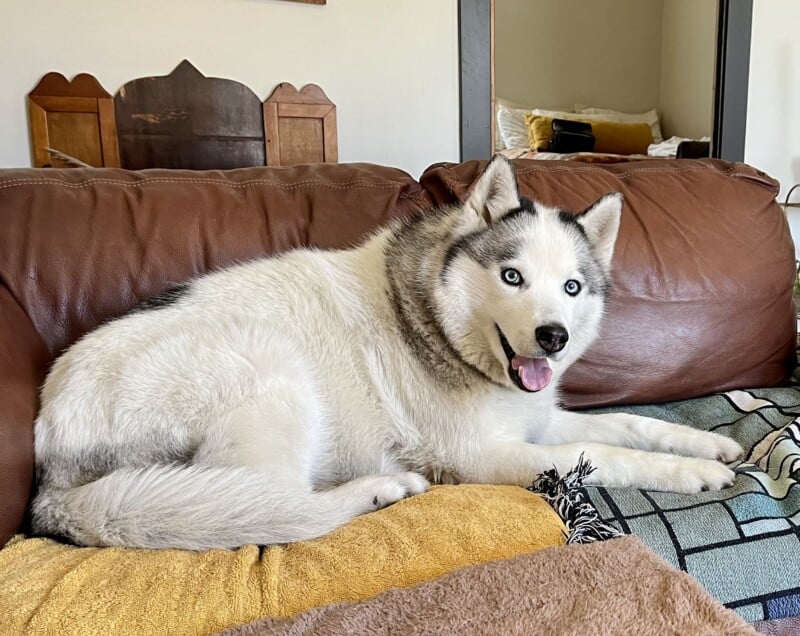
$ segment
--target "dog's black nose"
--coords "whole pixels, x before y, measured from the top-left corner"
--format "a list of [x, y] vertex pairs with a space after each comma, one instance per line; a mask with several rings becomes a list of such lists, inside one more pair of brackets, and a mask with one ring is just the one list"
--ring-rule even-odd
[[569, 339], [569, 335], [566, 329], [562, 326], [558, 324], [551, 324], [538, 327], [535, 331], [535, 336], [538, 343], [547, 354], [553, 354], [563, 349]]

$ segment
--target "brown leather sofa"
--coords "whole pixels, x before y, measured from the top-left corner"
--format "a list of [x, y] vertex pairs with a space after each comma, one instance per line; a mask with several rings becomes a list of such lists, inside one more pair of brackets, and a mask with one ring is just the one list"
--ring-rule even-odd
[[[21, 527], [33, 476], [32, 425], [38, 406], [38, 390], [53, 358], [83, 334], [171, 284], [232, 263], [301, 246], [340, 248], [358, 243], [368, 233], [387, 222], [463, 198], [483, 165], [478, 162], [433, 165], [417, 180], [397, 169], [363, 164], [321, 165], [200, 172], [153, 170], [133, 173], [114, 169], [0, 171], [0, 546]], [[564, 404], [573, 407], [668, 401], [731, 388], [775, 385], [785, 381], [794, 359], [795, 315], [792, 300], [794, 252], [786, 221], [775, 201], [777, 182], [743, 164], [685, 160], [621, 164], [608, 166], [554, 162], [518, 162], [516, 171], [523, 194], [578, 211], [607, 191], [623, 191], [626, 204], [615, 256], [615, 287], [599, 341], [571, 371], [564, 385]]]

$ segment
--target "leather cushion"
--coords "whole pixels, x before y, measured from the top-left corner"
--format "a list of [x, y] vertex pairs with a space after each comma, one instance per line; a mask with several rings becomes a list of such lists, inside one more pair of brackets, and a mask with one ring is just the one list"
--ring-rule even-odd
[[[621, 404], [663, 402], [703, 395], [728, 389], [776, 385], [786, 380], [794, 361], [796, 322], [792, 296], [795, 262], [794, 249], [786, 219], [775, 201], [779, 183], [748, 165], [711, 160], [656, 160], [605, 165], [516, 160], [514, 165], [522, 194], [568, 210], [581, 210], [609, 191], [623, 192], [625, 204], [613, 262], [614, 284], [599, 339], [567, 373], [562, 384], [564, 404], [569, 407], [593, 407]], [[420, 181], [438, 205], [464, 200], [486, 162], [473, 161], [460, 164], [435, 164], [423, 174]]]
[[428, 198], [414, 178], [397, 169], [363, 164], [317, 164], [278, 168], [249, 168], [225, 171], [151, 170], [135, 172], [116, 169], [10, 170], [0, 172], [0, 209], [4, 218], [0, 231], [0, 278], [27, 313], [53, 356], [105, 320], [122, 314], [142, 300], [157, 294], [170, 285], [219, 267], [300, 246], [339, 248], [359, 243], [367, 233], [391, 220], [431, 206]]

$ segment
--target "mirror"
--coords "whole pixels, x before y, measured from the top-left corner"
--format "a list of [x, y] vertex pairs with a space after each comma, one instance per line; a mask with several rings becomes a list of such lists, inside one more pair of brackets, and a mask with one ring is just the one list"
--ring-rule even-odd
[[730, 160], [743, 159], [752, 0], [600, 0], [590, 3], [573, 0], [459, 0], [461, 83], [462, 160], [488, 157], [495, 147], [496, 104], [508, 100], [529, 110], [534, 108], [567, 111], [606, 109], [631, 114], [658, 110], [660, 130], [653, 129], [653, 137], [711, 138], [710, 155]]

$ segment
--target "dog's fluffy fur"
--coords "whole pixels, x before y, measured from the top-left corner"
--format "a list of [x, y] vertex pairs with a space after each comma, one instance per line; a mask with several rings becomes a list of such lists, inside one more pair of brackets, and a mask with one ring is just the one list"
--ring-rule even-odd
[[357, 516], [426, 490], [430, 481], [529, 484], [537, 474], [553, 466], [566, 473], [583, 452], [597, 468], [589, 482], [691, 493], [730, 485], [734, 473], [721, 462], [738, 458], [742, 449], [730, 438], [627, 414], [588, 415], [561, 411], [556, 405], [558, 379], [595, 338], [602, 315], [622, 203], [621, 195], [609, 194], [576, 216], [520, 198], [511, 164], [496, 157], [478, 180], [467, 203], [394, 225], [355, 249], [331, 252], [300, 250], [207, 275], [173, 290], [82, 338], [55, 363], [44, 387], [35, 432], [38, 490], [31, 509], [34, 532], [62, 536], [78, 544], [197, 549], [291, 542], [321, 536]]

